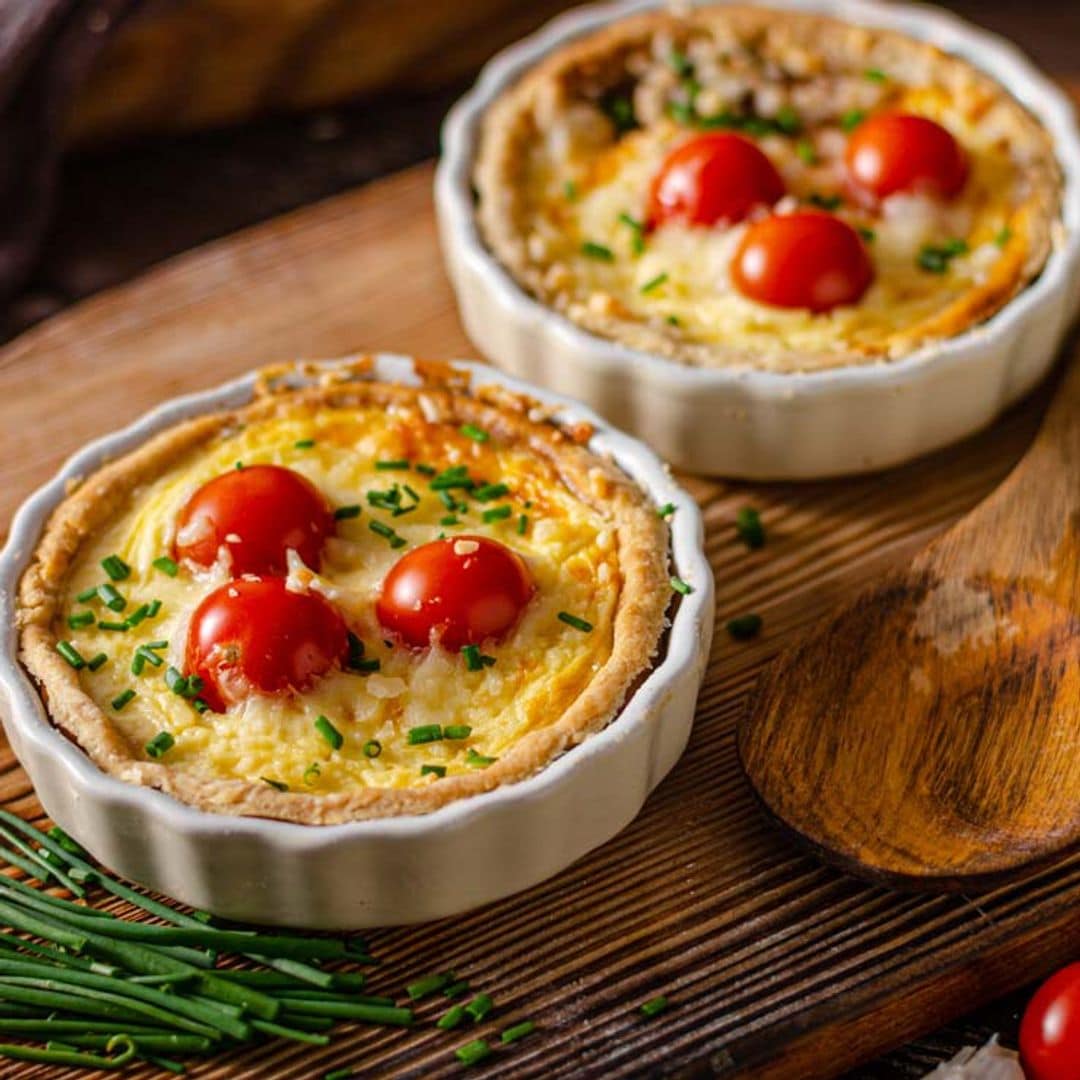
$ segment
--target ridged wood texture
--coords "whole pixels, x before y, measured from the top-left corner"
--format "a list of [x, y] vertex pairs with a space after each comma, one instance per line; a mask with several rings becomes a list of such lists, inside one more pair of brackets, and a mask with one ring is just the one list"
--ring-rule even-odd
[[[441, 1033], [425, 1023], [410, 1033], [346, 1026], [327, 1050], [280, 1043], [190, 1070], [193, 1077], [298, 1080], [350, 1062], [361, 1076], [441, 1077], [461, 1074], [452, 1048], [529, 1016], [541, 1030], [513, 1048], [499, 1048], [481, 1075], [520, 1078], [741, 1075], [801, 1079], [833, 1076], [1075, 956], [1080, 928], [1080, 858], [1055, 866], [1026, 882], [974, 897], [905, 895], [846, 878], [795, 849], [763, 818], [736, 763], [733, 725], [763, 664], [823, 613], [883, 570], [899, 564], [992, 489], [1028, 446], [1045, 402], [1044, 392], [983, 434], [958, 447], [890, 473], [833, 483], [761, 486], [688, 479], [705, 512], [721, 622], [753, 609], [765, 618], [761, 639], [740, 645], [718, 632], [688, 753], [625, 833], [557, 878], [521, 896], [447, 922], [370, 934], [383, 962], [371, 979], [372, 992], [399, 994], [409, 977], [451, 967], [494, 996], [499, 1006], [489, 1021], [464, 1033]], [[430, 168], [422, 167], [182, 256], [123, 289], [99, 295], [0, 350], [0, 426], [9, 440], [0, 467], [0, 520], [72, 450], [93, 436], [125, 423], [169, 394], [209, 386], [261, 362], [388, 348], [444, 358], [469, 354], [438, 259], [429, 196]], [[0, 785], [3, 804], [33, 819], [40, 813], [25, 776], [5, 750]], [[734, 537], [733, 514], [747, 503], [761, 508], [769, 537], [765, 549], [749, 553]], [[16, 1080], [57, 1076], [49, 1067], [3, 1063], [0, 1075]], [[671, 1010], [653, 1021], [639, 1016], [637, 1005], [660, 992], [670, 996]], [[421, 1017], [434, 1019], [442, 1001], [422, 1005]]]

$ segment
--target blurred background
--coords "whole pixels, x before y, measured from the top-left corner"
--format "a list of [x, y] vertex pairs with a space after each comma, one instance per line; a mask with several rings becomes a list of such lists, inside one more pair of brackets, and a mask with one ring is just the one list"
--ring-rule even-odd
[[[572, 4], [555, 0], [411, 0], [11, 0], [0, 0], [0, 105], [6, 160], [0, 161], [0, 215], [6, 218], [7, 250], [0, 250], [0, 339], [5, 339], [91, 293], [131, 277], [154, 263], [215, 237], [429, 158], [436, 153], [440, 118], [491, 54]], [[1015, 40], [1046, 69], [1080, 94], [1080, 66], [1074, 47], [1080, 36], [1080, 4], [1075, 0], [961, 0], [945, 6]]]

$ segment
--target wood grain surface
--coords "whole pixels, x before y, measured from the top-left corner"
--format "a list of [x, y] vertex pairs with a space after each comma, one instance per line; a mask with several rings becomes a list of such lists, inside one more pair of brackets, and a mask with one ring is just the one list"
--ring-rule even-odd
[[[527, 1016], [538, 1022], [538, 1034], [496, 1054], [483, 1075], [518, 1078], [735, 1075], [794, 1078], [834, 1076], [1075, 956], [1080, 926], [1080, 859], [1062, 862], [1025, 882], [978, 895], [911, 896], [849, 879], [796, 849], [762, 816], [735, 760], [734, 725], [757, 675], [772, 655], [875, 575], [902, 563], [1000, 482], [1031, 440], [1045, 401], [1044, 392], [971, 441], [901, 469], [860, 479], [797, 485], [747, 485], [688, 479], [705, 512], [721, 620], [755, 610], [765, 619], [762, 637], [743, 645], [718, 632], [689, 750], [634, 823], [616, 839], [551, 881], [529, 892], [454, 920], [369, 935], [382, 964], [371, 980], [372, 992], [399, 994], [409, 977], [451, 967], [496, 997], [494, 1018], [459, 1038], [423, 1025], [410, 1033], [347, 1026], [326, 1050], [279, 1044], [191, 1070], [194, 1077], [302, 1079], [351, 1062], [363, 1076], [439, 1077], [460, 1074], [453, 1047]], [[10, 445], [0, 465], [0, 520], [83, 441], [126, 422], [166, 396], [212, 384], [267, 361], [388, 348], [444, 358], [469, 354], [439, 262], [429, 200], [430, 169], [422, 167], [179, 257], [130, 285], [101, 295], [34, 329], [0, 352], [0, 420]], [[24, 775], [5, 751], [0, 789], [4, 804], [31, 818], [40, 812]], [[736, 541], [733, 520], [738, 507], [759, 506], [770, 538], [762, 551], [750, 552]], [[636, 1006], [659, 992], [670, 996], [670, 1012], [647, 1022]], [[55, 1076], [49, 1066], [7, 1066], [12, 1080]], [[439, 1014], [436, 1003], [420, 1009], [424, 1019]]]
[[886, 883], [921, 887], [972, 888], [1022, 873], [1080, 841], [1080, 761], [1075, 740], [1080, 711], [1080, 364], [1073, 357], [1041, 430], [1022, 461], [998, 489], [903, 569], [892, 573], [828, 618], [768, 668], [738, 729], [738, 749], [749, 777], [768, 810], [800, 837], [845, 868]]

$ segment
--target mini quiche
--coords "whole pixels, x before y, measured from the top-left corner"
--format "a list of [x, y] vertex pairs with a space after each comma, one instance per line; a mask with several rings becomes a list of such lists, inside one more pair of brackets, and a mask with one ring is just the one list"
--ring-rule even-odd
[[268, 377], [251, 405], [189, 420], [88, 477], [55, 511], [21, 584], [18, 617], [22, 660], [38, 684], [53, 720], [106, 772], [208, 810], [317, 824], [416, 813], [529, 776], [611, 720], [659, 651], [676, 580], [669, 578], [667, 517], [610, 460], [589, 451], [587, 427], [564, 431], [530, 401], [492, 388], [471, 391], [462, 372], [429, 364], [419, 388], [371, 381], [362, 361], [302, 388]]
[[525, 289], [587, 331], [690, 365], [792, 372], [887, 360], [968, 329], [992, 315], [1037, 276], [1062, 235], [1059, 170], [1047, 131], [1000, 85], [968, 62], [895, 32], [857, 27], [815, 13], [713, 5], [682, 14], [655, 12], [627, 18], [555, 51], [498, 99], [486, 115], [475, 170], [479, 225], [488, 247]]

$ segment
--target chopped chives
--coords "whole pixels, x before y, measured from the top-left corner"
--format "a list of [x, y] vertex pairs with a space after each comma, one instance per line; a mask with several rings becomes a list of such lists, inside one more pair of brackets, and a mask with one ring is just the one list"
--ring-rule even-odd
[[423, 475], [430, 477], [435, 476], [437, 472], [435, 468], [429, 465], [421, 463], [419, 463], [414, 466], [415, 471]]
[[490, 434], [485, 430], [471, 423], [465, 423], [460, 428], [460, 433], [466, 437], [478, 443], [484, 443], [490, 440]]
[[857, 229], [858, 234], [863, 241], [868, 244], [874, 242], [876, 238], [876, 232], [872, 229], [860, 226]]
[[128, 616], [125, 621], [128, 629], [136, 627], [150, 615], [150, 604], [144, 603]]
[[111, 554], [101, 561], [101, 565], [111, 580], [116, 581], [124, 580], [130, 576], [131, 569], [126, 562], [117, 555]]
[[570, 613], [564, 611], [560, 611], [557, 616], [559, 620], [572, 627], [584, 633], [592, 632], [594, 626], [586, 620]]
[[726, 628], [731, 637], [738, 641], [744, 641], [752, 639], [758, 635], [762, 627], [762, 619], [759, 615], [751, 613], [731, 619], [726, 623]]
[[408, 459], [387, 459], [385, 460], [377, 460], [375, 463], [375, 469], [382, 471], [396, 471], [407, 470], [411, 467]]
[[143, 645], [136, 650], [137, 654], [142, 656], [145, 662], [149, 663], [155, 667], [160, 667], [163, 663], [162, 658], [158, 656], [151, 650], [151, 646], [147, 645]]
[[375, 658], [360, 660], [350, 666], [350, 670], [356, 673], [363, 674], [368, 674], [379, 671], [381, 666], [380, 660]]
[[651, 278], [640, 287], [639, 292], [646, 295], [658, 289], [669, 280], [669, 276], [668, 272], [664, 271]]
[[567, 179], [564, 183], [563, 188], [563, 193], [566, 200], [570, 202], [576, 201], [579, 196], [579, 190], [575, 181], [571, 179]]
[[347, 638], [348, 649], [347, 662], [347, 667], [354, 668], [363, 662], [365, 651], [365, 647], [363, 642], [353, 631], [347, 631]]
[[327, 717], [323, 715], [319, 715], [314, 724], [315, 728], [327, 743], [335, 750], [339, 750], [343, 746], [344, 738]]
[[592, 241], [585, 241], [581, 246], [581, 252], [587, 257], [606, 262], [613, 262], [615, 257], [610, 248], [605, 245]]
[[[179, 670], [172, 666], [168, 666], [165, 675], [165, 680], [166, 684], [171, 691], [179, 696], [184, 697], [192, 696], [189, 678], [185, 677]], [[202, 684], [200, 679], [198, 687], [201, 691]], [[195, 693], [199, 693], [197, 689]]]
[[491, 1047], [485, 1039], [477, 1039], [456, 1049], [454, 1054], [462, 1064], [469, 1066], [477, 1064], [487, 1058], [491, 1052]]
[[411, 745], [417, 745], [440, 741], [443, 737], [442, 727], [438, 724], [430, 724], [428, 725], [422, 725], [411, 728], [408, 733], [408, 743]]
[[87, 610], [69, 615], [67, 619], [68, 626], [72, 629], [78, 629], [92, 624], [95, 620], [95, 616], [92, 611]]
[[460, 524], [459, 519], [454, 515], [448, 515], [440, 518], [440, 525], [446, 527]]
[[145, 655], [137, 650], [133, 657], [130, 670], [136, 676], [141, 675], [145, 666]]
[[995, 245], [1001, 248], [1005, 247], [1008, 243], [1012, 236], [1012, 232], [1010, 228], [1006, 226], [1001, 229], [995, 236], [994, 241]]
[[458, 502], [454, 498], [447, 490], [439, 490], [438, 495], [439, 499], [448, 510], [455, 512], [460, 509]]
[[749, 548], [753, 550], [760, 549], [765, 544], [766, 536], [759, 512], [754, 507], [743, 507], [737, 513], [735, 519], [735, 528], [739, 539]]
[[108, 660], [108, 656], [104, 652], [100, 652], [87, 662], [88, 671], [94, 672], [100, 669]]
[[334, 519], [339, 520], [353, 519], [361, 515], [362, 510], [360, 504], [352, 504], [339, 507], [334, 511]]
[[535, 1029], [535, 1023], [529, 1019], [504, 1030], [501, 1034], [500, 1039], [503, 1044], [510, 1044], [532, 1033]]
[[667, 997], [662, 994], [640, 1005], [640, 1010], [643, 1015], [650, 1018], [659, 1014], [666, 1010], [669, 1004]]
[[316, 778], [321, 775], [321, 768], [317, 762], [313, 762], [307, 767], [302, 775], [302, 780], [306, 785], [311, 786], [314, 784]]
[[807, 139], [797, 141], [796, 148], [797, 155], [804, 164], [813, 165], [817, 163], [818, 159], [816, 151], [812, 142]]
[[503, 520], [511, 516], [512, 512], [512, 508], [507, 503], [503, 505], [484, 511], [482, 515], [482, 520], [486, 523], [492, 523], [496, 521]]
[[103, 630], [117, 632], [126, 632], [129, 628], [127, 621], [104, 620], [99, 620], [97, 624], [98, 628]]
[[440, 973], [428, 975], [414, 981], [406, 986], [406, 993], [411, 1000], [420, 1000], [442, 989], [454, 980], [452, 973]]
[[123, 709], [136, 695], [135, 690], [128, 688], [112, 700], [111, 706], [114, 710], [119, 711]]
[[382, 749], [381, 744], [378, 740], [370, 739], [364, 743], [362, 750], [365, 756], [370, 759], [377, 758], [381, 753]]
[[145, 750], [149, 757], [155, 759], [159, 759], [175, 745], [175, 739], [168, 731], [162, 731], [155, 736], [145, 745]]
[[459, 1026], [464, 1019], [466, 1015], [464, 1006], [460, 1004], [455, 1004], [448, 1009], [436, 1023], [437, 1027], [443, 1030], [450, 1030]]
[[294, 444], [294, 449], [308, 449], [313, 448], [316, 444], [316, 440], [311, 438], [307, 438], [305, 439], [297, 440]]
[[471, 1002], [466, 1006], [466, 1011], [475, 1023], [479, 1023], [487, 1016], [494, 1006], [494, 1001], [487, 993], [482, 993], [475, 996]]
[[858, 109], [850, 109], [841, 116], [840, 121], [841, 127], [846, 131], [851, 131], [862, 123], [865, 118], [865, 111]]
[[808, 196], [806, 201], [812, 205], [828, 211], [834, 211], [840, 207], [843, 203], [843, 199], [840, 195], [834, 194], [826, 195], [815, 192]]
[[516, 530], [518, 535], [525, 535], [527, 530], [529, 519], [526, 514], [520, 514], [519, 516]]
[[61, 640], [57, 642], [55, 647], [57, 652], [65, 659], [72, 668], [78, 670], [85, 666], [86, 661], [71, 642]]
[[142, 648], [150, 650], [160, 650], [168, 647], [168, 641], [164, 640], [156, 640], [144, 644]]
[[443, 996], [451, 999], [459, 997], [469, 989], [469, 984], [467, 980], [461, 979], [442, 989]]
[[498, 758], [483, 755], [477, 752], [474, 748], [470, 747], [467, 752], [465, 762], [469, 767], [485, 768], [495, 762]]
[[345, 1066], [328, 1071], [324, 1075], [322, 1080], [349, 1080], [354, 1074], [352, 1066]]
[[677, 509], [675, 505], [669, 502], [657, 509], [657, 515], [661, 518], [665, 519], [673, 515]]
[[870, 81], [880, 83], [887, 81], [888, 77], [884, 71], [878, 68], [869, 68], [864, 71], [864, 77]]
[[383, 522], [377, 520], [369, 521], [369, 529], [387, 540], [392, 548], [396, 548], [406, 545], [406, 540], [398, 535], [394, 529]]
[[416, 502], [419, 502], [421, 498], [420, 494], [416, 491], [407, 483], [402, 482], [402, 487], [406, 494]]
[[478, 646], [470, 644], [465, 646], [461, 649], [461, 653], [466, 661], [467, 669], [471, 671], [477, 671], [487, 666], [493, 666], [496, 662], [494, 657], [483, 654], [480, 650]]
[[619, 223], [626, 225], [631, 231], [631, 245], [632, 249], [635, 254], [640, 254], [644, 251], [645, 245], [645, 240], [644, 223], [625, 212], [620, 212], [618, 216]]
[[490, 501], [508, 494], [510, 490], [507, 484], [499, 483], [485, 484], [473, 491], [473, 497], [479, 501]]
[[271, 778], [261, 776], [259, 779], [280, 793], [288, 792], [289, 789], [287, 784]]
[[98, 586], [93, 586], [77, 594], [76, 600], [81, 603], [88, 603], [98, 595]]
[[462, 740], [466, 739], [471, 735], [472, 729], [470, 725], [450, 725], [443, 728], [443, 738], [447, 740]]
[[666, 323], [674, 327], [679, 327], [681, 324], [679, 319], [675, 314], [670, 314], [665, 317]]
[[446, 771], [446, 767], [442, 765], [432, 764], [422, 764], [420, 771], [421, 777], [428, 775], [432, 775], [438, 778], [445, 777]]
[[126, 606], [126, 600], [118, 590], [110, 584], [106, 583], [98, 587], [97, 591], [98, 595], [104, 604], [111, 610], [118, 612], [122, 611]]
[[147, 615], [148, 618], [154, 618], [159, 612], [162, 606], [162, 601], [159, 599], [155, 599], [151, 601]]
[[670, 583], [673, 590], [684, 596], [689, 595], [694, 591], [692, 586], [679, 577], [673, 575], [670, 579]]

